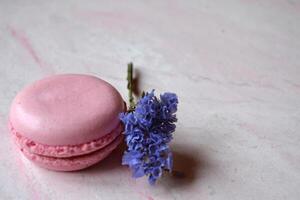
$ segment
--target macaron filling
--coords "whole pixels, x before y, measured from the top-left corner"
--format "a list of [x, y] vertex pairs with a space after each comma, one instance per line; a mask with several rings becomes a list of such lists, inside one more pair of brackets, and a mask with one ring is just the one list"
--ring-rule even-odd
[[11, 123], [8, 124], [9, 128], [14, 137], [16, 142], [20, 149], [24, 149], [29, 153], [45, 156], [51, 157], [64, 158], [77, 156], [87, 154], [98, 150], [104, 147], [110, 143], [119, 136], [122, 130], [122, 125], [121, 123], [114, 129], [109, 133], [98, 139], [89, 142], [76, 145], [50, 145], [38, 143], [24, 136], [20, 133], [15, 130]]
[[103, 148], [88, 154], [77, 156], [66, 158], [61, 158], [51, 157], [34, 154], [29, 152], [25, 149], [21, 149], [23, 155], [33, 162], [37, 165], [42, 167], [45, 168], [57, 171], [71, 171], [80, 170], [88, 167], [94, 164], [95, 164], [106, 157], [119, 145], [123, 138], [123, 135], [120, 135], [109, 144]]

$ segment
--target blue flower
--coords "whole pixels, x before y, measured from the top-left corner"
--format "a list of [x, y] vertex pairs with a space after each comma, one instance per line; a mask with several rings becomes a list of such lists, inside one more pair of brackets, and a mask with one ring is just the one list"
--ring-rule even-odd
[[165, 93], [161, 95], [159, 100], [154, 94], [154, 89], [150, 93], [146, 93], [138, 102], [134, 111], [120, 114], [120, 118], [125, 126], [125, 141], [128, 147], [123, 156], [122, 163], [124, 165], [129, 165], [133, 173], [133, 177], [137, 178], [144, 176], [148, 176], [148, 180], [150, 184], [154, 184], [158, 178], [162, 177], [162, 172], [166, 170], [171, 172], [173, 164], [173, 157], [168, 144], [172, 139], [172, 134], [175, 130], [176, 127], [174, 123], [177, 119], [175, 114], [177, 110], [178, 99], [175, 93]]

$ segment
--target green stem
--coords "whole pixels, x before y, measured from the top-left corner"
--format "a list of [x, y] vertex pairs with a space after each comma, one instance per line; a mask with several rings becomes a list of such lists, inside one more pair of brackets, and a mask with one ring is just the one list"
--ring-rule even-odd
[[128, 83], [127, 86], [128, 90], [129, 106], [129, 111], [133, 111], [135, 107], [135, 104], [133, 96], [133, 63], [129, 63], [128, 65], [127, 72], [127, 79]]

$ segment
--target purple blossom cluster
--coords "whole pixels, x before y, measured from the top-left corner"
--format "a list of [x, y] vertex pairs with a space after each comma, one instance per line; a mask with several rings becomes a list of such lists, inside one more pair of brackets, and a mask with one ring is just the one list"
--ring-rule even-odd
[[122, 165], [129, 165], [133, 173], [133, 177], [137, 178], [146, 175], [150, 184], [154, 184], [159, 177], [161, 177], [163, 170], [171, 172], [173, 163], [173, 157], [168, 144], [172, 139], [172, 134], [175, 130], [176, 127], [174, 123], [177, 121], [176, 115], [178, 99], [175, 93], [165, 93], [161, 95], [159, 100], [154, 94], [154, 89], [150, 93], [146, 93], [138, 102], [134, 111], [123, 113], [119, 116], [125, 127], [125, 140], [128, 147], [123, 156]]

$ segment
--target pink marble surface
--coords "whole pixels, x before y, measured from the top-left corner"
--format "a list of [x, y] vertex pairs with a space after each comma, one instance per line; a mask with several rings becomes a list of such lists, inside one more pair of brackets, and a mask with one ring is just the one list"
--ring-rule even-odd
[[[84, 1], [4, 1], [0, 2], [0, 128], [1, 135], [0, 146], [0, 199], [102, 199], [122, 200], [225, 199], [250, 200], [254, 199], [287, 200], [296, 200], [300, 198], [300, 41], [300, 2], [295, 0], [268, 0], [264, 1], [234, 0], [220, 2], [204, 0], [181, 1], [177, 0], [159, 1], [104, 1], [100, 0]], [[11, 100], [23, 86], [46, 75], [68, 72], [94, 74], [110, 82], [126, 97], [126, 64], [131, 60], [139, 67], [141, 88], [148, 90], [154, 88], [159, 92], [170, 90], [179, 94], [180, 100], [178, 127], [172, 147], [175, 153], [175, 168], [184, 173], [184, 177], [178, 178], [167, 176], [154, 187], [148, 186], [146, 179], [133, 180], [127, 167], [120, 166], [120, 150], [115, 151], [112, 156], [90, 169], [74, 173], [57, 173], [38, 168], [22, 157], [15, 150], [6, 127], [7, 114]]]

